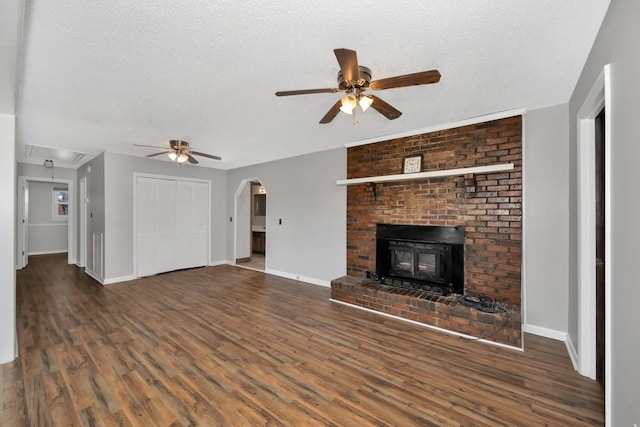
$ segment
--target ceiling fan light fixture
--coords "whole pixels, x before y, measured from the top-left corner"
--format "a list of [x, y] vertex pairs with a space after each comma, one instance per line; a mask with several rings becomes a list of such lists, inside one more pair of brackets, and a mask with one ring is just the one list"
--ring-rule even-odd
[[197, 164], [200, 162], [193, 156], [201, 156], [219, 161], [223, 159], [219, 156], [192, 150], [188, 142], [180, 140], [169, 140], [169, 147], [162, 147], [151, 145], [133, 144], [134, 146], [156, 148], [164, 148], [164, 151], [154, 153], [144, 156], [147, 157], [154, 157], [167, 155], [171, 161], [181, 163], [188, 162], [192, 164]]
[[373, 98], [370, 97], [365, 95], [361, 95], [359, 99], [359, 104], [363, 112], [367, 112], [365, 111], [371, 106], [373, 102]]
[[356, 97], [352, 94], [346, 94], [341, 100], [341, 104], [340, 110], [347, 114], [351, 115], [357, 104], [356, 103]]

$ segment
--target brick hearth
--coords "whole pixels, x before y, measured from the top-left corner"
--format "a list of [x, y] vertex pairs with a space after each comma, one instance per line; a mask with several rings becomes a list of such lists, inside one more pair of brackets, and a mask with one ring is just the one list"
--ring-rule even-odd
[[519, 306], [506, 304], [500, 305], [506, 312], [492, 313], [485, 313], [466, 306], [460, 303], [457, 296], [441, 296], [426, 292], [396, 288], [378, 283], [365, 278], [359, 278], [351, 276], [345, 276], [331, 281], [331, 290], [332, 299], [444, 329], [516, 347], [521, 347], [521, 315]]
[[[401, 294], [390, 292], [388, 287], [363, 281], [367, 271], [376, 272], [376, 224], [444, 225], [464, 227], [464, 293], [489, 296], [518, 312], [508, 320], [513, 324], [498, 341], [519, 346], [520, 339], [522, 195], [522, 116], [516, 116], [483, 123], [348, 148], [347, 159], [347, 179], [401, 174], [403, 157], [420, 154], [424, 157], [422, 172], [509, 163], [513, 163], [514, 169], [508, 172], [473, 174], [460, 176], [370, 184], [350, 185], [347, 190], [347, 275], [355, 280], [340, 278], [337, 283], [346, 283], [353, 288], [348, 292], [341, 287], [334, 289], [334, 299], [351, 303], [357, 299], [355, 287], [361, 294], [359, 305], [389, 313], [386, 302], [392, 301], [400, 307], [423, 307], [424, 311], [400, 309], [392, 314], [443, 328], [474, 335], [485, 335], [495, 329], [496, 322], [501, 323], [500, 315], [463, 310], [444, 297], [410, 299], [414, 295], [402, 295], [403, 301], [393, 301]], [[375, 298], [370, 294], [375, 287]]]

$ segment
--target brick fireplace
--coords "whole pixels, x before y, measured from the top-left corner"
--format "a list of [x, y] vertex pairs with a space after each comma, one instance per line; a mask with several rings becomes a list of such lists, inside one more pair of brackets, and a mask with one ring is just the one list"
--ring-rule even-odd
[[[332, 298], [338, 300], [470, 335], [484, 336], [499, 328], [489, 339], [514, 346], [520, 346], [522, 191], [522, 117], [516, 116], [503, 119], [349, 148], [347, 158], [347, 179], [400, 174], [404, 156], [423, 155], [422, 172], [511, 163], [515, 168], [506, 172], [469, 174], [458, 176], [368, 184], [349, 185], [347, 189], [347, 276], [332, 281]], [[367, 272], [376, 272], [376, 229], [379, 224], [395, 224], [464, 227], [464, 293], [494, 298], [507, 310], [497, 314], [474, 313], [474, 309], [459, 306], [456, 298], [451, 296], [435, 296], [413, 290], [402, 291], [366, 278]]]

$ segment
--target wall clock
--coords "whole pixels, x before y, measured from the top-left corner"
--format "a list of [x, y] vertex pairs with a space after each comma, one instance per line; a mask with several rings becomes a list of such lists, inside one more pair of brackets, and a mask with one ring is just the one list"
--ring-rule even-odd
[[403, 161], [402, 173], [414, 173], [421, 172], [422, 168], [422, 155], [413, 155], [409, 156], [404, 156]]

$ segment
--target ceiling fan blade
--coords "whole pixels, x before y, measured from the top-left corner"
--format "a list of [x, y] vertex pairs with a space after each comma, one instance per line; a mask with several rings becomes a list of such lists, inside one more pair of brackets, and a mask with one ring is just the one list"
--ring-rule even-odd
[[166, 154], [169, 152], [167, 151], [163, 151], [165, 152], [154, 153], [154, 154], [147, 155], [144, 157], [153, 157], [161, 155]]
[[371, 108], [373, 108], [390, 120], [396, 119], [402, 115], [402, 112], [401, 112], [380, 98], [376, 96], [372, 95], [367, 95], [373, 99], [373, 103], [371, 104]]
[[358, 81], [360, 78], [360, 74], [357, 60], [357, 56], [356, 51], [342, 48], [337, 49], [333, 49], [341, 69], [345, 81]]
[[212, 159], [217, 160], [221, 160], [223, 159], [219, 156], [211, 155], [209, 154], [196, 151], [190, 151], [190, 154], [201, 156]]
[[191, 154], [187, 153], [182, 153], [187, 155], [187, 159], [189, 163], [193, 164], [197, 164], [199, 163]]
[[336, 116], [340, 110], [341, 104], [341, 100], [337, 101], [319, 122], [321, 124], [326, 124], [331, 122]]
[[300, 95], [306, 94], [329, 93], [335, 93], [341, 90], [337, 88], [324, 88], [322, 89], [315, 89], [299, 90], [283, 91], [279, 91], [274, 94], [277, 96], [283, 96]]
[[436, 83], [440, 80], [441, 75], [438, 70], [430, 70], [421, 72], [393, 77], [373, 81], [369, 83], [369, 89], [374, 90], [378, 90], [387, 89], [417, 85]]
[[168, 147], [157, 146], [149, 145], [136, 144], [132, 144], [135, 146], [142, 147], [159, 148], [164, 149]]

